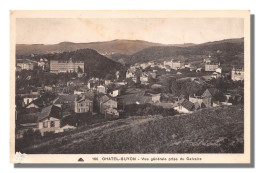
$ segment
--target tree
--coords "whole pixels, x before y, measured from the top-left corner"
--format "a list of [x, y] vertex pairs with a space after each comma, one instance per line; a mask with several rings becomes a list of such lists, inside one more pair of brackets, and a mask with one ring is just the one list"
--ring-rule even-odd
[[172, 94], [176, 95], [179, 91], [179, 87], [176, 80], [174, 80], [172, 81], [171, 90]]
[[116, 77], [115, 76], [111, 74], [108, 74], [105, 76], [105, 80], [112, 80]]
[[83, 73], [83, 71], [80, 67], [79, 65], [78, 67], [78, 73]]

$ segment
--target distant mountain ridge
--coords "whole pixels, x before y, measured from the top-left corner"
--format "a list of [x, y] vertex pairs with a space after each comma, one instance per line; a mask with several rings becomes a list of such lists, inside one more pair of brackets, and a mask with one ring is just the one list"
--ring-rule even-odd
[[112, 54], [119, 53], [123, 54], [130, 55], [143, 49], [146, 48], [153, 46], [161, 46], [164, 44], [155, 43], [139, 40], [114, 40], [110, 41], [100, 42], [80, 43], [66, 42], [62, 42], [58, 44], [52, 44], [48, 45], [40, 44], [17, 44], [16, 47], [16, 55], [23, 55], [38, 54], [57, 53], [69, 51], [73, 51], [81, 49], [85, 49], [87, 48], [96, 50], [98, 53], [104, 55], [108, 57], [112, 55]]
[[144, 49], [131, 55], [119, 54], [112, 55], [111, 58], [115, 61], [125, 64], [129, 64], [140, 63], [156, 60], [157, 61], [161, 61], [173, 59], [196, 63], [202, 62], [204, 58], [212, 57], [214, 60], [219, 62], [223, 64], [234, 65], [239, 64], [243, 65], [244, 61], [244, 41], [243, 37], [238, 39], [229, 39], [193, 45], [185, 47], [170, 45], [172, 46], [155, 46]]
[[237, 38], [233, 39], [227, 39], [218, 41], [214, 41], [200, 44], [187, 43], [183, 44], [168, 44], [170, 45], [149, 42], [140, 40], [116, 40], [101, 42], [82, 43], [64, 42], [57, 44], [52, 45], [36, 44], [31, 45], [19, 44], [16, 45], [16, 55], [25, 57], [31, 54], [51, 54], [74, 51], [82, 49], [94, 49], [98, 53], [110, 59], [123, 64], [129, 64], [140, 63], [154, 60], [158, 61], [171, 60], [169, 59], [181, 60], [195, 64], [200, 64], [204, 58], [212, 57], [212, 59], [228, 66], [233, 65], [243, 65], [244, 61], [244, 38]]

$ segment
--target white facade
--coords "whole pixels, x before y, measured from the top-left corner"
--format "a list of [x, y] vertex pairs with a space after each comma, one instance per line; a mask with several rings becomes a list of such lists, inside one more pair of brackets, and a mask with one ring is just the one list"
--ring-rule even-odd
[[174, 109], [178, 111], [180, 113], [192, 113], [192, 111], [190, 111], [181, 105], [174, 108]]
[[231, 79], [234, 81], [240, 81], [244, 80], [244, 70], [242, 69], [235, 69], [233, 68], [231, 72]]
[[43, 136], [45, 132], [50, 132], [59, 133], [60, 131], [59, 132], [60, 128], [60, 120], [53, 117], [48, 117], [50, 118], [46, 118], [38, 122], [38, 128], [40, 131], [42, 136]]
[[176, 69], [174, 70], [180, 69], [184, 67], [184, 63], [179, 61], [176, 61], [176, 62], [172, 60], [170, 61], [164, 61], [164, 66], [168, 65], [168, 67], [169, 65], [171, 69]]
[[32, 101], [37, 99], [39, 97], [27, 97], [23, 98], [24, 105], [27, 105], [32, 102]]
[[74, 62], [70, 59], [69, 61], [65, 61], [51, 60], [50, 63], [50, 72], [53, 73], [59, 73], [74, 72], [78, 72], [78, 68], [80, 68], [84, 74], [84, 62]]
[[110, 96], [115, 97], [119, 95], [119, 90], [114, 90], [110, 93], [109, 94]]
[[111, 80], [105, 80], [105, 85], [107, 85], [111, 84]]
[[21, 67], [22, 70], [33, 70], [35, 65], [32, 63], [17, 63], [17, 66]]
[[106, 87], [101, 85], [97, 87], [97, 89], [98, 93], [102, 93], [106, 94]]
[[221, 69], [220, 67], [216, 69], [217, 74], [218, 73], [222, 73], [222, 67]]
[[142, 69], [144, 69], [150, 66], [148, 63], [142, 63], [141, 66]]

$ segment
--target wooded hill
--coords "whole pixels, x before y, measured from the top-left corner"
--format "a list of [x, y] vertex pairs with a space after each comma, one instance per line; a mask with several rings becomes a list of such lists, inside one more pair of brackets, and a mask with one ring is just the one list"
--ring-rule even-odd
[[146, 48], [138, 52], [131, 55], [116, 54], [111, 56], [111, 60], [112, 59], [121, 63], [131, 64], [138, 63], [146, 62], [154, 60], [158, 61], [171, 60], [169, 59], [181, 60], [194, 63], [194, 64], [198, 64], [202, 62], [205, 57], [206, 59], [210, 55], [213, 60], [222, 64], [231, 65], [243, 65], [244, 61], [244, 38], [238, 39], [231, 39], [219, 41], [210, 42], [202, 44], [185, 47], [173, 46], [157, 46]]
[[42, 58], [45, 58], [49, 60], [69, 60], [70, 58], [74, 61], [84, 61], [85, 66], [85, 70], [84, 70], [87, 74], [87, 75], [95, 77], [104, 77], [109, 73], [113, 74], [118, 70], [122, 68], [122, 64], [113, 61], [104, 56], [99, 54], [97, 51], [90, 49], [82, 49], [80, 50], [60, 53], [50, 54], [43, 54], [32, 57], [30, 58], [38, 61]]

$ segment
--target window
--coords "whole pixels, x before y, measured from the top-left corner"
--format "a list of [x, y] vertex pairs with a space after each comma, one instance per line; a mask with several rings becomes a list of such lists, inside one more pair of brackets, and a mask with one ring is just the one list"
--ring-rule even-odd
[[48, 122], [43, 122], [43, 128], [48, 128]]
[[51, 125], [50, 123], [51, 127], [55, 127], [55, 122], [53, 121], [51, 121]]

